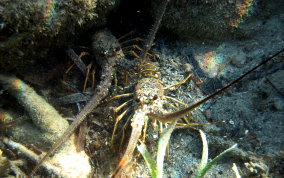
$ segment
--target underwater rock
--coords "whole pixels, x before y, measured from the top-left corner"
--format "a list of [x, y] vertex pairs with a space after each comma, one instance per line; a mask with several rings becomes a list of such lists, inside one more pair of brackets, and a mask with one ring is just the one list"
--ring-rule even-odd
[[[18, 78], [0, 74], [0, 86], [7, 90], [9, 94], [16, 98], [17, 100], [27, 112], [29, 116], [19, 117], [13, 111], [9, 112], [1, 109], [0, 114], [2, 120], [13, 120], [17, 117], [17, 120], [22, 120], [19, 124], [7, 130], [9, 137], [18, 142], [25, 144], [31, 144], [36, 146], [41, 149], [47, 150], [64, 132], [69, 126], [68, 122], [50, 105], [30, 87]], [[73, 135], [48, 162], [54, 165], [60, 169], [60, 175], [64, 175], [64, 177], [87, 177], [91, 170], [88, 157], [84, 151], [77, 152], [74, 137]], [[27, 119], [31, 117], [32, 123]], [[82, 166], [84, 168], [77, 169], [77, 168]], [[39, 160], [39, 157], [34, 159]]]
[[[188, 0], [186, 1], [170, 1], [163, 21], [164, 27], [172, 32], [182, 39], [184, 40], [197, 39], [204, 41], [208, 40], [212, 41], [228, 39], [232, 39], [233, 37], [244, 38], [252, 37], [255, 33], [261, 29], [262, 20], [260, 20], [260, 16], [267, 16], [274, 11], [267, 12], [261, 7], [267, 5], [259, 0], [203, 0], [199, 1], [193, 0]], [[159, 5], [159, 1], [152, 1], [153, 6], [152, 9], [153, 13], [157, 12]], [[274, 2], [274, 8], [278, 7], [277, 3]]]
[[[69, 126], [68, 122], [50, 105], [30, 87], [22, 81], [16, 77], [12, 77], [0, 74], [0, 84], [3, 88], [7, 90], [9, 94], [16, 98], [17, 100], [23, 107], [27, 112], [29, 116], [23, 115], [25, 116], [21, 117], [14, 111], [8, 111], [0, 110], [0, 115], [8, 117], [10, 121], [15, 120], [14, 118], [18, 118], [19, 122], [20, 120], [24, 121], [16, 126], [9, 130], [9, 134], [14, 140], [36, 145], [44, 149], [49, 148], [51, 144], [60, 137], [63, 133]], [[27, 118], [30, 118], [34, 123], [27, 122]]]
[[224, 43], [223, 43], [218, 46], [201, 46], [193, 52], [193, 56], [196, 61], [197, 61], [198, 65], [204, 74], [208, 75], [211, 78], [221, 76], [229, 81], [237, 77], [234, 71], [235, 70], [242, 67], [246, 64], [248, 60], [245, 53], [235, 45], [226, 42]]
[[6, 89], [7, 89], [10, 94], [15, 97], [18, 101], [25, 109], [29, 114], [35, 125], [41, 130], [45, 132], [53, 133], [57, 136], [61, 135], [66, 130], [68, 126], [68, 122], [60, 116], [60, 114], [50, 105], [41, 97], [30, 87], [22, 81], [15, 77], [11, 77], [3, 75], [0, 75], [0, 84]]
[[120, 1], [112, 0], [71, 0], [67, 1], [57, 0], [51, 0], [43, 1], [39, 0], [29, 1], [19, 1], [1, 0], [0, 5], [0, 68], [2, 72], [17, 68], [18, 69], [25, 69], [36, 62], [38, 60], [46, 58], [46, 56], [56, 48], [69, 45], [85, 30], [96, 27], [100, 27], [106, 24], [106, 16], [110, 10], [114, 8], [118, 3]]

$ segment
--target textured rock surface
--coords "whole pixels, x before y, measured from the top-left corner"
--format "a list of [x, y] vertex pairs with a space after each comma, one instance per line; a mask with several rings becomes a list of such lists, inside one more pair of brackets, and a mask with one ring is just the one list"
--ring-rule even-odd
[[[166, 12], [163, 22], [164, 26], [182, 39], [190, 40], [191, 39], [198, 39], [204, 41], [212, 41], [236, 38], [246, 38], [251, 37], [258, 31], [261, 26], [262, 19], [266, 18], [269, 14], [278, 12], [280, 10], [276, 8], [281, 5], [281, 2], [273, 1], [266, 2], [259, 0], [203, 0], [199, 1], [191, 0], [186, 1], [171, 1]], [[160, 1], [152, 1], [153, 6], [152, 13], [158, 12], [157, 11]]]
[[[23, 144], [35, 145], [37, 147], [44, 150], [48, 150], [51, 145], [59, 138], [68, 127], [68, 122], [64, 118], [60, 116], [58, 112], [41, 97], [30, 87], [22, 81], [16, 78], [3, 75], [0, 75], [0, 86], [7, 90], [9, 94], [13, 96], [22, 106], [29, 116], [20, 117], [16, 115], [14, 111], [10, 113], [4, 110], [0, 109], [0, 117], [1, 121], [12, 118], [17, 121], [22, 120], [20, 125], [11, 129], [7, 132], [8, 136], [12, 139]], [[66, 142], [54, 156], [50, 158], [49, 162], [56, 166], [59, 170], [58, 176], [71, 177], [87, 177], [91, 171], [91, 167], [89, 163], [89, 158], [83, 150], [78, 151], [75, 144], [74, 135], [66, 141]], [[27, 155], [27, 152], [22, 154]], [[17, 150], [20, 152], [24, 150]]]
[[45, 57], [56, 48], [61, 47], [65, 47], [72, 44], [79, 34], [88, 29], [96, 27], [100, 27], [106, 24], [106, 16], [110, 10], [114, 8], [119, 1], [111, 0], [72, 0], [68, 1], [60, 0], [49, 0], [45, 1], [41, 0], [23, 1], [17, 1], [4, 0], [0, 2], [0, 65], [1, 71], [9, 71], [12, 69], [20, 69], [27, 68], [38, 60], [47, 58]]

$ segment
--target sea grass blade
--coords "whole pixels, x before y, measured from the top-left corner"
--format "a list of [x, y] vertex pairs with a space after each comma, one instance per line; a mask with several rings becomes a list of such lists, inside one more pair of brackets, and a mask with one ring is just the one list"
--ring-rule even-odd
[[164, 131], [159, 139], [158, 143], [157, 160], [157, 167], [158, 173], [157, 177], [160, 178], [164, 177], [163, 176], [163, 168], [164, 158], [166, 151], [167, 146], [169, 143], [170, 138], [171, 134], [172, 133], [174, 129], [178, 119], [176, 119], [172, 121], [172, 122], [166, 130]]
[[199, 168], [196, 175], [196, 178], [200, 178], [204, 177], [204, 176], [211, 167], [218, 161], [226, 154], [234, 150], [237, 146], [237, 144], [236, 144], [232, 146], [221, 153], [217, 156], [210, 162], [206, 164], [206, 166], [201, 169]]
[[208, 145], [205, 133], [201, 130], [199, 130], [202, 141], [203, 146], [202, 155], [201, 161], [199, 165], [198, 171], [197, 171], [198, 173], [205, 168], [208, 162]]
[[150, 171], [151, 176], [152, 178], [156, 178], [157, 176], [157, 172], [158, 172], [156, 163], [155, 162], [151, 155], [148, 151], [145, 144], [141, 142], [140, 141], [140, 145], [137, 145], [137, 148], [140, 153], [144, 159]]

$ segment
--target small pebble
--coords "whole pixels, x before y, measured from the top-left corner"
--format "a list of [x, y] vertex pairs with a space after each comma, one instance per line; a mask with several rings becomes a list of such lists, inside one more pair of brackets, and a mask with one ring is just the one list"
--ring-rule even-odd
[[192, 66], [188, 63], [187, 63], [183, 65], [184, 70], [187, 72], [193, 71], [192, 70]]
[[232, 125], [234, 125], [234, 121], [233, 120], [229, 120], [229, 123]]
[[274, 101], [273, 105], [277, 111], [283, 111], [284, 109], [284, 101], [280, 99], [278, 99]]
[[239, 67], [239, 68], [244, 66], [246, 62], [246, 56], [244, 52], [240, 51], [236, 53], [232, 56], [231, 60], [232, 59], [231, 61], [234, 66]]
[[212, 112], [210, 110], [206, 110], [205, 113], [205, 115], [207, 119], [211, 119], [212, 117]]
[[158, 138], [158, 135], [157, 134], [153, 134], [153, 138], [156, 139]]

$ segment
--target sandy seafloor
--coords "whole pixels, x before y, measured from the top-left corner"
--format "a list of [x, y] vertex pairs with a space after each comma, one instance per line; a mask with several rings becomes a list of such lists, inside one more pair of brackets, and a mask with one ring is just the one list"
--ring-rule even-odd
[[[205, 177], [235, 177], [231, 164], [236, 163], [242, 177], [280, 177], [283, 173], [283, 138], [284, 127], [283, 123], [284, 111], [283, 88], [284, 84], [283, 55], [282, 55], [259, 69], [225, 92], [193, 111], [193, 122], [213, 122], [226, 120], [228, 123], [210, 126], [197, 127], [205, 131], [209, 144], [209, 159], [236, 143], [239, 145], [237, 151], [230, 153], [221, 160], [209, 171]], [[266, 57], [275, 53], [284, 47], [283, 21], [277, 16], [272, 16], [257, 34], [252, 39], [234, 40], [212, 44], [201, 42], [170, 41], [161, 37], [157, 39], [156, 44], [153, 50], [158, 57], [163, 84], [165, 86], [178, 82], [185, 78], [189, 73], [193, 73], [195, 79], [180, 86], [167, 90], [166, 95], [180, 100], [188, 104], [192, 104], [233, 80], [257, 64]], [[193, 177], [200, 161], [202, 148], [201, 139], [197, 131], [189, 128], [176, 128], [172, 135], [170, 143], [170, 156], [164, 166], [165, 173], [164, 177]], [[96, 175], [100, 176], [108, 174], [110, 163], [104, 159], [110, 155], [106, 146], [101, 146], [106, 148], [94, 151], [94, 160], [96, 167]], [[133, 171], [133, 177], [149, 177], [145, 163], [140, 157], [136, 159], [137, 163]], [[157, 143], [157, 135], [149, 130], [146, 144], [149, 150], [155, 150]], [[93, 133], [103, 140], [96, 140], [101, 143], [109, 143], [110, 134], [111, 130], [105, 131], [101, 133]], [[133, 91], [132, 83], [136, 82], [130, 82], [129, 86], [117, 92], [122, 93]], [[133, 63], [128, 61], [123, 68], [129, 68]], [[138, 80], [133, 75], [130, 81]], [[112, 106], [116, 107], [122, 100]], [[99, 124], [105, 125], [100, 119]], [[108, 138], [101, 138], [107, 134]], [[198, 78], [202, 81], [200, 85]]]
[[[213, 158], [219, 153], [237, 143], [239, 148], [235, 151], [229, 154], [212, 167], [205, 177], [234, 177], [235, 173], [231, 170], [233, 162], [238, 166], [240, 173], [243, 177], [281, 177], [284, 173], [283, 165], [284, 161], [284, 136], [284, 97], [284, 60], [283, 55], [263, 66], [258, 70], [241, 81], [222, 94], [209, 101], [192, 112], [192, 122], [203, 122], [229, 121], [226, 123], [217, 125], [197, 127], [205, 131], [209, 144], [209, 158]], [[169, 40], [164, 35], [159, 35], [152, 50], [157, 56], [157, 63], [159, 64], [163, 85], [167, 86], [183, 80], [190, 72], [195, 76], [183, 85], [167, 90], [166, 95], [180, 100], [189, 105], [199, 100], [223, 86], [254, 66], [264, 59], [280, 50], [284, 47], [284, 27], [283, 14], [271, 16], [261, 27], [260, 31], [249, 39], [240, 39], [211, 43], [200, 41], [185, 42], [181, 40]], [[112, 108], [126, 101], [122, 99], [97, 108], [88, 120], [89, 126], [86, 149], [90, 154], [95, 177], [106, 177], [111, 174], [119, 160], [120, 153], [113, 153], [110, 147], [110, 143], [114, 120], [111, 116]], [[177, 127], [173, 132], [170, 142], [170, 157], [165, 162], [164, 169], [165, 173], [164, 177], [180, 178], [193, 176], [200, 162], [202, 147], [201, 140], [198, 132], [194, 129]], [[111, 88], [111, 95], [132, 92], [137, 79], [136, 75], [130, 75], [128, 87], [123, 87], [123, 72], [117, 72], [118, 84], [117, 89]], [[150, 177], [146, 164], [141, 157], [135, 158], [133, 168], [130, 172], [131, 177]], [[158, 135], [149, 129], [146, 144], [149, 150], [153, 152], [156, 148]], [[124, 59], [119, 66], [119, 71], [128, 70], [134, 72], [135, 60]], [[47, 98], [56, 103], [56, 91], [51, 91], [53, 86], [36, 89], [42, 93], [47, 93]], [[62, 113], [70, 109], [75, 116], [76, 112], [76, 105], [55, 106]], [[119, 124], [116, 142], [118, 147], [123, 124]], [[252, 22], [251, 26], [258, 24]], [[50, 92], [54, 95], [49, 96]]]

